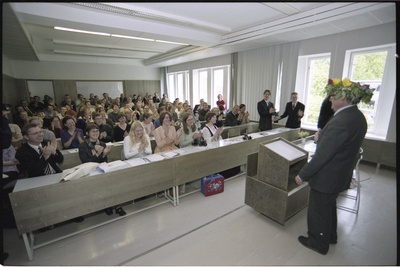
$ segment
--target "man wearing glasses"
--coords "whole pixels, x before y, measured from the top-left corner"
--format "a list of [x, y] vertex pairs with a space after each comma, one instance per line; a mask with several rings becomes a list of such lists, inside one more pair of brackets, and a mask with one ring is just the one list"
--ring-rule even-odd
[[53, 174], [63, 172], [57, 164], [58, 163], [62, 163], [64, 158], [63, 156], [57, 148], [57, 146], [52, 144], [49, 142], [43, 142], [43, 138], [44, 136], [42, 130], [35, 124], [26, 124], [22, 130], [22, 134], [26, 142], [18, 149], [15, 157], [20, 163], [22, 170], [25, 171], [28, 177], [34, 177]]

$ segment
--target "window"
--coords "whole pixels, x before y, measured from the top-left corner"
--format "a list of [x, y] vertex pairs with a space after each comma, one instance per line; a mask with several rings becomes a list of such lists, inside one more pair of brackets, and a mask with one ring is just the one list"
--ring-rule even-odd
[[[299, 60], [299, 65], [301, 61], [306, 66], [306, 70], [304, 85], [305, 83], [305, 88], [302, 93], [305, 99], [304, 101], [306, 108], [302, 122], [303, 124], [307, 125], [317, 126], [318, 119], [321, 105], [323, 100], [326, 96], [325, 87], [327, 82], [329, 78], [330, 58], [330, 54], [325, 54], [323, 55], [316, 55], [304, 57], [302, 60]], [[298, 93], [301, 94], [301, 90], [298, 90]]]
[[216, 106], [217, 99], [218, 93], [222, 95], [227, 107], [229, 107], [229, 90], [230, 86], [229, 82], [230, 72], [230, 66], [220, 66], [222, 67], [217, 67], [202, 69], [193, 70], [193, 105], [198, 104], [202, 98], [206, 102], [212, 107]]
[[185, 72], [168, 73], [167, 78], [168, 76], [168, 92], [169, 102], [173, 102], [174, 99], [179, 98], [181, 102], [182, 102], [190, 98], [189, 91], [189, 76], [188, 71], [183, 71]]
[[348, 56], [350, 60], [348, 67], [348, 76], [353, 81], [362, 84], [369, 84], [371, 88], [375, 88], [373, 97], [370, 103], [360, 103], [358, 106], [365, 116], [367, 120], [368, 128], [368, 132], [373, 133], [375, 132], [375, 125], [376, 113], [378, 109], [379, 103], [380, 90], [388, 52], [387, 49], [380, 49], [376, 50], [349, 51]]

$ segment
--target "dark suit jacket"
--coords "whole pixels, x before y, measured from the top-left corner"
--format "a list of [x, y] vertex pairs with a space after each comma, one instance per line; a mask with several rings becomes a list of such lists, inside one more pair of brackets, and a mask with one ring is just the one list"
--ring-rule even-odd
[[[92, 150], [94, 147], [88, 139], [85, 139], [84, 142], [80, 143], [79, 146], [79, 156], [82, 163], [93, 162], [101, 163], [103, 162], [107, 162], [108, 160], [107, 156], [105, 157], [104, 157], [101, 155], [97, 157], [98, 156], [93, 156]], [[104, 142], [100, 141], [99, 140], [99, 145], [101, 145], [104, 149], [106, 146], [106, 144]]]
[[292, 103], [293, 102], [288, 102], [286, 105], [284, 113], [281, 115], [281, 119], [282, 118], [288, 117], [286, 123], [285, 127], [290, 128], [300, 128], [301, 122], [301, 118], [304, 116], [298, 116], [298, 111], [301, 110], [304, 112], [305, 110], [305, 105], [300, 102], [297, 102], [295, 107], [293, 110]]
[[[57, 164], [58, 163], [62, 163], [64, 158], [60, 151], [58, 149], [56, 155], [52, 155], [46, 160], [42, 157], [40, 157], [38, 152], [34, 149], [27, 143], [24, 143], [17, 151], [15, 158], [19, 160], [22, 170], [27, 172], [28, 177], [44, 176], [45, 174], [44, 170], [49, 162], [52, 167], [57, 173], [63, 172]], [[42, 143], [43, 146], [48, 145]]]
[[341, 111], [331, 119], [320, 133], [316, 151], [310, 162], [305, 165], [299, 173], [300, 178], [304, 181], [308, 181], [311, 188], [322, 193], [338, 193], [346, 190], [352, 177], [352, 173], [358, 156], [360, 147], [366, 134], [367, 128], [366, 119], [360, 110], [355, 105]]
[[327, 96], [323, 101], [321, 105], [319, 117], [317, 126], [319, 129], [323, 129], [331, 117], [333, 116], [334, 112], [331, 107], [330, 96]]
[[270, 101], [268, 107], [264, 99], [257, 103], [257, 109], [260, 116], [259, 123], [259, 127], [260, 131], [271, 130], [272, 128], [272, 115], [275, 115], [276, 113], [277, 112], [272, 113], [268, 112], [271, 107], [274, 107], [274, 104], [271, 102]]
[[237, 121], [237, 116], [232, 113], [232, 111], [231, 111], [226, 115], [225, 122], [225, 126], [236, 126], [241, 124], [243, 122], [238, 120]]
[[286, 121], [286, 123], [285, 127], [294, 129], [296, 128], [300, 128], [301, 120], [302, 117], [303, 119], [303, 116], [298, 116], [297, 114], [301, 109], [304, 113], [304, 111], [306, 108], [303, 103], [299, 102], [297, 102], [293, 110], [292, 102], [288, 102], [287, 104], [286, 102], [285, 112], [281, 115], [281, 119], [288, 117]]

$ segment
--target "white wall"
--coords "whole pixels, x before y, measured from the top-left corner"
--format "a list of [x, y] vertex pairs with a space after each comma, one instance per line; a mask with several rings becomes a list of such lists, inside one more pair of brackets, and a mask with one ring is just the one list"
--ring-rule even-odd
[[[11, 61], [13, 75], [9, 75], [15, 78], [25, 79], [70, 80], [160, 80], [160, 69], [158, 68], [145, 67], [128, 65], [106, 64], [80, 63], [41, 62], [15, 61]], [[4, 59], [3, 61], [3, 67], [4, 65]]]
[[228, 55], [224, 55], [205, 59], [180, 64], [171, 66], [168, 66], [168, 73], [172, 72], [176, 72], [189, 70], [190, 71], [194, 69], [208, 68], [217, 66], [230, 65], [231, 63], [231, 54], [226, 54]]

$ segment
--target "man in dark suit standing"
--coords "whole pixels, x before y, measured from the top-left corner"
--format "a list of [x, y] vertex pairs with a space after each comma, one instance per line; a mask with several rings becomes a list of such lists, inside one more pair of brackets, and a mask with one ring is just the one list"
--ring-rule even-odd
[[296, 92], [292, 92], [294, 93], [291, 93], [291, 101], [287, 103], [285, 109], [284, 113], [280, 116], [275, 119], [279, 120], [288, 117], [286, 123], [285, 127], [288, 128], [300, 128], [301, 123], [301, 119], [304, 115], [305, 105], [300, 102], [298, 102], [298, 95]]
[[303, 167], [295, 178], [296, 183], [300, 185], [306, 180], [311, 188], [309, 196], [309, 200], [307, 217], [308, 229], [308, 237], [300, 236], [298, 239], [301, 244], [310, 249], [324, 255], [328, 252], [330, 244], [337, 244], [337, 226], [336, 199], [339, 193], [348, 189], [360, 148], [367, 130], [367, 123], [363, 114], [356, 105], [360, 100], [364, 102], [369, 102], [372, 96], [372, 90], [366, 85], [361, 86], [360, 84], [352, 82], [348, 79], [341, 81], [338, 79], [330, 80], [326, 88], [327, 92], [330, 96], [330, 100], [332, 104], [332, 108], [335, 112], [333, 118], [331, 118], [324, 128], [316, 137], [317, 147], [315, 153], [310, 162]]
[[257, 105], [257, 109], [260, 116], [259, 123], [259, 127], [260, 131], [271, 130], [272, 128], [272, 116], [277, 114], [276, 113], [273, 103], [269, 101], [271, 94], [270, 90], [265, 90], [263, 94], [264, 95], [264, 99], [258, 102]]
[[318, 129], [323, 129], [327, 123], [334, 113], [334, 112], [331, 107], [330, 96], [328, 95], [323, 101], [320, 108], [320, 112], [319, 114], [318, 121], [317, 125]]
[[20, 162], [22, 170], [26, 171], [28, 177], [34, 177], [52, 174], [57, 173], [63, 172], [57, 164], [58, 163], [62, 163], [64, 158], [60, 151], [57, 149], [56, 145], [52, 145], [51, 142], [43, 142], [44, 135], [40, 127], [35, 124], [26, 124], [22, 130], [22, 134], [27, 142], [25, 143], [18, 149], [15, 158]]

